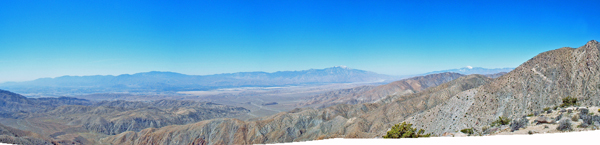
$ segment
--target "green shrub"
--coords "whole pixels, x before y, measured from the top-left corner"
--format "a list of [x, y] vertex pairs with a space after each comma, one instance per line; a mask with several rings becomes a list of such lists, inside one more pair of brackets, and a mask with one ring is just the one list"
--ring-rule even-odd
[[547, 111], [551, 109], [549, 107], [545, 107], [543, 110], [543, 111]]
[[600, 109], [598, 109], [598, 112], [600, 112]]
[[534, 116], [533, 112], [532, 114], [528, 114], [527, 116], [530, 117]]
[[568, 96], [567, 97], [562, 99], [562, 103], [564, 104], [561, 104], [561, 107], [576, 106], [580, 105], [578, 104], [577, 103], [577, 98], [572, 97]]
[[491, 123], [493, 124], [489, 125], [493, 127], [494, 126], [508, 125], [509, 124], [511, 120], [508, 118], [503, 117], [499, 117], [499, 119]]
[[460, 130], [460, 132], [470, 135], [474, 134], [474, 132], [472, 128], [468, 128]]
[[431, 134], [424, 134], [423, 136], [424, 130], [422, 129], [418, 130], [418, 133], [416, 128], [412, 128], [412, 124], [406, 123], [407, 122], [402, 122], [402, 124], [397, 124], [392, 127], [390, 131], [388, 131], [386, 135], [381, 137], [386, 138], [411, 138], [426, 137], [430, 137]]

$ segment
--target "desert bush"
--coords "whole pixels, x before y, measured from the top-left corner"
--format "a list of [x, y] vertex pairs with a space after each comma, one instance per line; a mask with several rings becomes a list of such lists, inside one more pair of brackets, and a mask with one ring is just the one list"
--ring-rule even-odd
[[571, 118], [572, 121], [578, 121], [579, 119], [579, 115], [576, 114], [572, 116], [574, 117]]
[[468, 128], [460, 130], [460, 132], [470, 135], [474, 134], [474, 132], [472, 128]]
[[528, 114], [527, 117], [531, 117], [535, 115], [532, 113], [533, 114]]
[[585, 108], [581, 108], [579, 109], [580, 113], [579, 112], [580, 116], [584, 116], [589, 114], [589, 112], [590, 114], [589, 109]]
[[600, 109], [598, 109], [598, 112], [600, 112]]
[[412, 138], [425, 137], [429, 137], [432, 135], [430, 134], [424, 134], [423, 135], [424, 131], [423, 129], [418, 130], [418, 133], [416, 128], [412, 128], [412, 124], [407, 123], [405, 122], [400, 123], [402, 124], [397, 124], [392, 127], [390, 131], [388, 131], [386, 135], [381, 137], [386, 138]]
[[561, 107], [576, 106], [580, 105], [577, 102], [577, 98], [572, 97], [568, 96], [564, 98], [562, 100], [563, 105], [562, 103], [560, 106]]
[[526, 127], [528, 123], [528, 119], [526, 118], [519, 118], [521, 119], [517, 119], [513, 120], [511, 124], [510, 123], [511, 131], [512, 132], [518, 130], [521, 128], [526, 128]]
[[590, 125], [584, 122], [581, 123], [581, 124], [576, 127], [582, 128], [586, 128]]
[[550, 107], [547, 107], [543, 108], [543, 111], [549, 111], [550, 109]]
[[500, 115], [499, 119], [498, 119], [493, 122], [492, 123], [491, 125], [492, 127], [495, 126], [508, 125], [509, 124], [511, 120], [509, 118], [501, 117]]
[[564, 118], [560, 120], [559, 123], [559, 127], [558, 125], [557, 130], [562, 131], [568, 131], [572, 130], [571, 121], [570, 119]]

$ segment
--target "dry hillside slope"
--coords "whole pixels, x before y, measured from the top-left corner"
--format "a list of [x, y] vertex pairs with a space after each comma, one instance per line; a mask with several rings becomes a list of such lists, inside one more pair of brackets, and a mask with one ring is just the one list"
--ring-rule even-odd
[[561, 104], [561, 98], [569, 96], [574, 97], [579, 99], [582, 106], [596, 106], [600, 105], [600, 65], [600, 47], [597, 41], [592, 40], [583, 46], [576, 49], [567, 47], [549, 51], [540, 54], [529, 60], [507, 74], [496, 79], [492, 82], [483, 86], [460, 93], [452, 98], [442, 105], [436, 107], [421, 114], [415, 116], [409, 120], [417, 126], [422, 127], [428, 132], [436, 134], [441, 134], [447, 132], [454, 132], [461, 129], [473, 127], [481, 127], [489, 124], [500, 116], [512, 118], [518, 118], [531, 113], [535, 111], [539, 111], [546, 107], [552, 107]]
[[295, 105], [299, 107], [304, 107], [318, 105], [322, 108], [331, 106], [337, 104], [352, 104], [369, 103], [374, 102], [389, 95], [404, 95], [419, 92], [430, 87], [434, 87], [458, 78], [465, 75], [457, 73], [448, 72], [444, 73], [434, 74], [423, 76], [414, 77], [393, 82], [388, 84], [375, 87], [370, 86], [354, 87], [356, 88], [338, 90], [329, 92], [310, 97], [305, 101]]
[[491, 79], [482, 75], [470, 75], [462, 77], [441, 85], [433, 87], [419, 93], [408, 95], [397, 95], [387, 97], [376, 103], [369, 103], [353, 105], [341, 104], [322, 109], [299, 109], [288, 112], [284, 112], [255, 121], [243, 121], [235, 119], [214, 119], [186, 125], [175, 125], [158, 128], [151, 128], [136, 132], [131, 131], [108, 137], [100, 140], [101, 142], [115, 144], [235, 144], [279, 143], [283, 142], [302, 141], [336, 137], [377, 137], [382, 135], [391, 125], [399, 122], [414, 114], [436, 106], [457, 93], [483, 85], [491, 81]]

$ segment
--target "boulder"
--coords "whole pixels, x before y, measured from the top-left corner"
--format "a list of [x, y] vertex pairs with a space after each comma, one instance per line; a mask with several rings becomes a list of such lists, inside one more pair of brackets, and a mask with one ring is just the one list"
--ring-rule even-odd
[[550, 118], [543, 116], [541, 116], [537, 118], [534, 120], [534, 123], [538, 124], [549, 123], [554, 123], [554, 121], [549, 119]]
[[553, 120], [558, 121], [563, 117], [563, 116], [562, 112], [561, 114], [560, 114]]

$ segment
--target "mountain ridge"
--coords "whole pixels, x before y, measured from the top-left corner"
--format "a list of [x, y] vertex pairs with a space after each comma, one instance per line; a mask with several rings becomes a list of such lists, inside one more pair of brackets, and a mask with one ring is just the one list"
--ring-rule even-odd
[[600, 73], [600, 48], [595, 40], [577, 49], [563, 48], [541, 53], [521, 65], [511, 72], [494, 79], [481, 75], [469, 75], [415, 94], [389, 96], [375, 103], [366, 103], [353, 105], [341, 104], [321, 109], [298, 109], [253, 121], [246, 122], [233, 119], [224, 119], [208, 120], [183, 126], [173, 126], [156, 129], [148, 129], [138, 132], [129, 132], [101, 139], [116, 144], [146, 144], [153, 143], [168, 144], [202, 142], [208, 144], [241, 144], [276, 143], [341, 137], [350, 138], [371, 138], [384, 135], [385, 131], [394, 124], [405, 121], [412, 123], [416, 127], [424, 129], [426, 133], [433, 133], [438, 136], [445, 132], [455, 132], [462, 129], [473, 127], [480, 131], [482, 126], [487, 125], [500, 116], [511, 118], [518, 118], [546, 107], [551, 107], [559, 104], [562, 97], [571, 95], [581, 100], [583, 105], [600, 105], [600, 75], [594, 75]]
[[[408, 121], [413, 123], [417, 126], [422, 126], [428, 133], [441, 134], [471, 127], [481, 130], [483, 126], [488, 125], [499, 117], [516, 118], [539, 111], [546, 107], [552, 107], [560, 105], [562, 98], [569, 97], [577, 98], [579, 103], [584, 106], [596, 106], [600, 105], [600, 76], [598, 75], [600, 71], [600, 47], [597, 41], [593, 40], [587, 43], [583, 46], [577, 48], [565, 47], [540, 53], [522, 64], [514, 70], [496, 79], [488, 84], [458, 94], [443, 105], [438, 106], [429, 111], [416, 115]], [[443, 119], [451, 116], [453, 120], [445, 120]], [[432, 121], [434, 120], [442, 120], [444, 121]]]
[[344, 67], [332, 67], [323, 69], [314, 69], [298, 71], [280, 71], [271, 73], [263, 72], [248, 72], [228, 73], [209, 75], [187, 75], [179, 73], [155, 71], [132, 74], [124, 74], [115, 76], [111, 75], [79, 76], [64, 76], [53, 78], [45, 78], [24, 82], [12, 82], [0, 84], [0, 89], [7, 89], [22, 94], [39, 93], [49, 95], [61, 95], [84, 94], [110, 92], [133, 92], [137, 93], [152, 92], [200, 91], [222, 88], [239, 87], [264, 87], [311, 84], [341, 83], [391, 81], [397, 79], [397, 77], [361, 70]]

